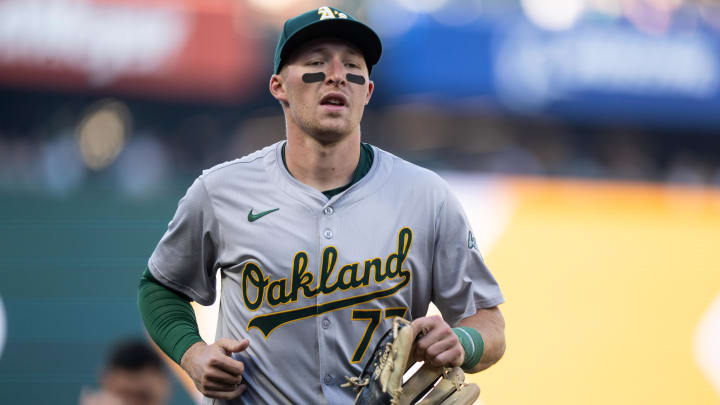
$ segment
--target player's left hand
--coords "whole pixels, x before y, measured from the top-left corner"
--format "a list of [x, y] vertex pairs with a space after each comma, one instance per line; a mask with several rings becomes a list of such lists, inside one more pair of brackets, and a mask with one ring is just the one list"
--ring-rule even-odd
[[424, 361], [438, 367], [449, 366], [460, 366], [464, 361], [464, 350], [459, 341], [458, 337], [451, 329], [450, 325], [446, 323], [442, 317], [438, 315], [416, 318], [412, 323], [413, 332], [418, 338], [415, 344], [416, 348], [415, 356], [417, 361]]

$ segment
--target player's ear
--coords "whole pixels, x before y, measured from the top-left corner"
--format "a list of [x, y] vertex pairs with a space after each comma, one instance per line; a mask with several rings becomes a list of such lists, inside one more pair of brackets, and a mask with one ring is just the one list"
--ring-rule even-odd
[[286, 79], [281, 75], [275, 74], [271, 76], [269, 84], [269, 88], [271, 95], [282, 103], [287, 103], [287, 96], [284, 85]]
[[366, 97], [365, 105], [367, 105], [369, 102], [371, 98], [374, 88], [374, 82], [370, 80], [368, 82], [368, 91]]

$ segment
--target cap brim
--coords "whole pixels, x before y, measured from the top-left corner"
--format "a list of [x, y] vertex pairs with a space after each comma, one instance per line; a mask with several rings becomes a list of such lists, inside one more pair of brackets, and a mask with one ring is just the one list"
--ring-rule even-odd
[[358, 21], [347, 19], [336, 18], [331, 19], [316, 21], [300, 29], [288, 38], [282, 49], [280, 57], [281, 61], [277, 68], [278, 72], [286, 62], [291, 53], [304, 43], [323, 37], [337, 38], [348, 41], [358, 47], [364, 55], [369, 70], [378, 62], [382, 51], [381, 41], [375, 32], [370, 28], [364, 24]]

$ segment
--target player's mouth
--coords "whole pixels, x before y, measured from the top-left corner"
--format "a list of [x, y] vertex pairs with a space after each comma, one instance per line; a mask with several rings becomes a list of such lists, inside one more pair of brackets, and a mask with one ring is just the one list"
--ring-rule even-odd
[[340, 93], [333, 92], [327, 94], [321, 98], [320, 103], [323, 107], [330, 111], [340, 111], [347, 107], [347, 98]]

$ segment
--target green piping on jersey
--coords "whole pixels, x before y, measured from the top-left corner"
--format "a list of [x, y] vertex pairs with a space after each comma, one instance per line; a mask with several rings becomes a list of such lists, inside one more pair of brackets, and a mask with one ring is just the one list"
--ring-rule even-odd
[[[347, 185], [322, 192], [329, 199], [344, 191], [360, 180], [370, 171], [374, 158], [372, 147], [366, 143], [361, 143], [361, 151], [359, 161], [357, 166], [350, 181]], [[286, 160], [285, 149], [287, 143], [283, 143], [281, 150], [281, 154], [283, 163], [286, 169], [290, 172], [287, 166]]]
[[147, 268], [141, 278], [138, 290], [138, 306], [145, 326], [153, 341], [174, 361], [179, 364], [186, 350], [194, 344], [201, 341], [194, 312], [190, 304], [189, 298], [162, 285], [154, 278]]

